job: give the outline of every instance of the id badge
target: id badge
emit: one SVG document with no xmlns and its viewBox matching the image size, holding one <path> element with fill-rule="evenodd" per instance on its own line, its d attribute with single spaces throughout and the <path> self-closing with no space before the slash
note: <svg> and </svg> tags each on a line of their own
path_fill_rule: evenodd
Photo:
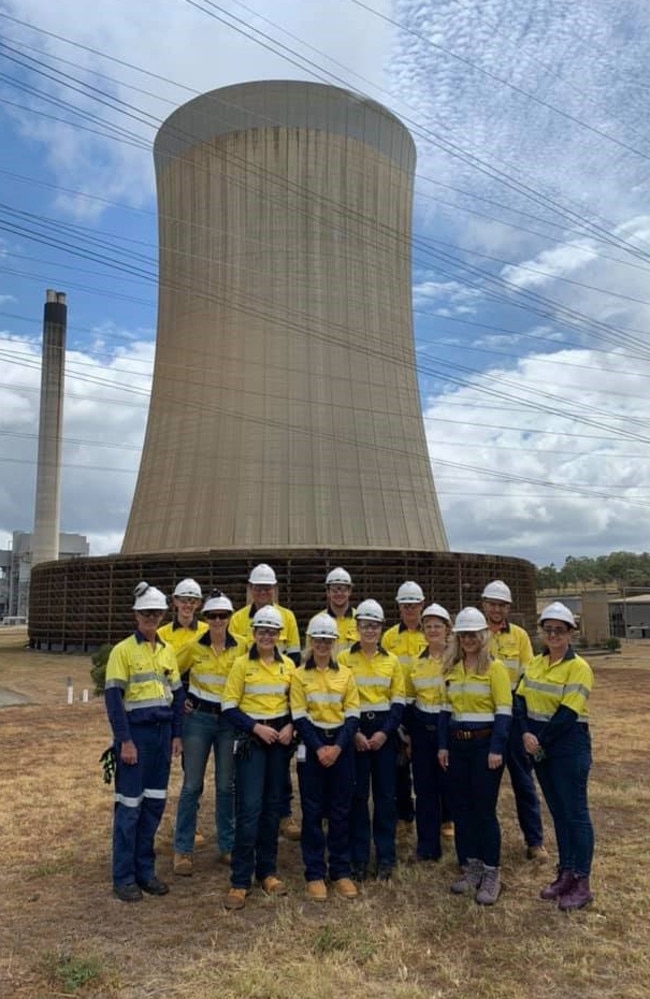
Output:
<svg viewBox="0 0 650 999">
<path fill-rule="evenodd" d="M 300 743 L 297 749 L 296 759 L 297 763 L 304 763 L 306 760 L 306 747 L 304 743 Z"/>
</svg>

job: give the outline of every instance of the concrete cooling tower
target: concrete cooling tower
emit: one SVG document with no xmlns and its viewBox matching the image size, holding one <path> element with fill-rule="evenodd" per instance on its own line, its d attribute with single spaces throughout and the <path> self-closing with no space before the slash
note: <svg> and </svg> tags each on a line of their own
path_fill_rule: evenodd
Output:
<svg viewBox="0 0 650 999">
<path fill-rule="evenodd" d="M 535 567 L 519 558 L 449 552 L 427 451 L 416 375 L 411 303 L 411 223 L 415 150 L 410 134 L 395 117 L 377 103 L 333 86 L 287 81 L 248 83 L 207 93 L 175 111 L 159 130 L 154 149 L 159 205 L 160 274 L 157 343 L 150 409 L 138 480 L 121 555 L 44 562 L 32 569 L 28 633 L 32 647 L 51 650 L 90 650 L 120 640 L 133 626 L 133 586 L 143 578 L 169 595 L 178 581 L 191 575 L 206 593 L 218 586 L 240 607 L 247 601 L 246 581 L 255 563 L 271 563 L 279 580 L 279 600 L 295 612 L 301 630 L 323 605 L 323 583 L 330 568 L 343 565 L 353 577 L 355 604 L 365 597 L 378 599 L 392 623 L 398 619 L 395 591 L 404 580 L 417 580 L 427 596 L 453 611 L 476 602 L 489 579 L 505 579 L 513 591 L 518 623 L 535 627 Z"/>
<path fill-rule="evenodd" d="M 159 129 L 154 148 L 159 210 L 160 280 L 156 357 L 149 417 L 137 485 L 122 554 L 207 550 L 318 547 L 447 550 L 447 542 L 435 491 L 423 426 L 415 365 L 411 303 L 411 223 L 415 147 L 410 135 L 398 119 L 377 103 L 344 90 L 315 83 L 282 81 L 241 84 L 204 94 L 176 110 Z"/>
</svg>

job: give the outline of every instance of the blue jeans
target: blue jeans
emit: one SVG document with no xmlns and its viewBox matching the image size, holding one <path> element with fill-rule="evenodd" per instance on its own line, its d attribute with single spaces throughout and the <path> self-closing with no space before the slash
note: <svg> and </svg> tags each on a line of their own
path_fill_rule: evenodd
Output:
<svg viewBox="0 0 650 999">
<path fill-rule="evenodd" d="M 443 785 L 445 774 L 437 761 L 438 735 L 435 717 L 425 723 L 414 717 L 410 727 L 412 743 L 412 761 L 414 785 L 416 795 L 415 816 L 417 835 L 417 856 L 422 859 L 438 860 L 441 856 L 440 831 L 443 793 Z"/>
<path fill-rule="evenodd" d="M 571 871 L 580 876 L 590 876 L 594 845 L 594 834 L 588 804 L 587 786 L 591 762 L 591 747 L 589 734 L 587 730 L 579 741 L 583 744 L 570 755 L 550 756 L 535 764 L 535 770 L 548 807 L 553 819 L 558 850 L 560 870 Z"/>
<path fill-rule="evenodd" d="M 351 839 L 351 858 L 353 869 L 366 868 L 370 860 L 371 834 L 374 842 L 378 868 L 394 868 L 396 861 L 395 837 L 397 817 L 395 789 L 396 782 L 397 754 L 394 735 L 390 735 L 380 750 L 355 752 L 355 773 L 356 781 L 350 827 Z M 361 715 L 360 731 L 368 737 L 381 728 L 380 724 Z M 371 823 L 369 799 L 372 786 L 373 812 Z"/>
<path fill-rule="evenodd" d="M 233 757 L 234 727 L 221 716 L 195 710 L 183 717 L 183 761 L 184 779 L 177 810 L 174 849 L 178 853 L 188 854 L 193 852 L 200 798 L 203 792 L 205 772 L 210 753 L 214 752 L 215 790 L 216 794 L 215 817 L 217 833 L 217 845 L 220 853 L 228 853 L 232 851 L 234 839 L 234 762 Z"/>
<path fill-rule="evenodd" d="M 138 882 L 143 883 L 151 881 L 155 874 L 155 860 L 154 839 L 164 811 L 171 760 L 171 722 L 131 725 L 131 736 L 138 753 L 137 764 L 129 765 L 119 761 L 121 743 L 114 744 L 117 760 L 115 779 L 115 793 L 112 870 L 114 887 L 120 887 Z"/>
<path fill-rule="evenodd" d="M 455 830 L 456 848 L 460 864 L 464 864 L 469 859 L 479 859 L 492 868 L 499 866 L 501 841 L 501 833 L 496 811 L 499 788 L 503 772 L 503 766 L 495 770 L 488 769 L 488 760 L 490 736 L 465 741 L 450 738 L 449 755 L 449 786 Z"/>
<path fill-rule="evenodd" d="M 531 757 L 525 751 L 518 725 L 512 725 L 510 732 L 506 752 L 506 763 L 510 776 L 512 788 L 515 799 L 518 821 L 528 847 L 541 845 L 543 841 L 543 831 L 540 804 L 533 777 Z"/>
<path fill-rule="evenodd" d="M 297 765 L 301 800 L 302 814 L 301 848 L 307 881 L 321 880 L 325 878 L 329 867 L 329 878 L 333 881 L 350 876 L 350 858 L 349 825 L 354 789 L 354 747 L 350 744 L 343 751 L 334 765 L 326 768 L 321 765 L 314 751 L 307 747 L 305 761 Z M 328 820 L 327 836 L 323 830 L 323 820 L 326 816 Z M 328 866 L 325 859 L 326 845 L 328 853 Z"/>
<path fill-rule="evenodd" d="M 253 737 L 247 742 L 246 753 L 235 756 L 235 793 L 236 811 L 235 838 L 232 854 L 231 883 L 234 888 L 250 889 L 253 873 L 259 882 L 269 875 L 276 873 L 278 836 L 282 802 L 291 755 L 291 749 L 278 743 L 268 746 Z M 237 734 L 237 738 L 247 741 L 249 737 Z"/>
</svg>

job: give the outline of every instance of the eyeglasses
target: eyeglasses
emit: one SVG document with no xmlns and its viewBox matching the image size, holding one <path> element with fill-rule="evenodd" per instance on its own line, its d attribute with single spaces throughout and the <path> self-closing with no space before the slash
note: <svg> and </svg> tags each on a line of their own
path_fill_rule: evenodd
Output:
<svg viewBox="0 0 650 999">
<path fill-rule="evenodd" d="M 382 623 L 368 620 L 359 620 L 358 623 L 358 628 L 365 630 L 373 630 L 381 628 L 381 624 Z"/>
<path fill-rule="evenodd" d="M 201 602 L 199 598 L 183 596 L 178 596 L 175 598 L 178 603 L 187 604 L 194 604 L 198 605 Z"/>
<path fill-rule="evenodd" d="M 568 634 L 569 630 L 568 628 L 547 627 L 543 627 L 542 630 L 545 635 L 550 636 L 560 636 Z"/>
<path fill-rule="evenodd" d="M 148 610 L 140 610 L 136 612 L 138 616 L 147 619 L 151 619 L 162 616 L 164 614 L 164 610 L 153 609 Z"/>
<path fill-rule="evenodd" d="M 220 620 L 227 620 L 231 617 L 230 612 L 226 611 L 210 611 L 204 613 L 205 619 L 209 621 Z"/>
<path fill-rule="evenodd" d="M 263 636 L 278 637 L 279 635 L 279 629 L 276 629 L 264 627 L 258 627 L 254 629 L 255 635 Z"/>
</svg>

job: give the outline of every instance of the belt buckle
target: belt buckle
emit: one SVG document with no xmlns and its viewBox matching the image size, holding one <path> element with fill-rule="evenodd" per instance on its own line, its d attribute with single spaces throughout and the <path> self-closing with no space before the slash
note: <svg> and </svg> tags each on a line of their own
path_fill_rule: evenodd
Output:
<svg viewBox="0 0 650 999">
<path fill-rule="evenodd" d="M 472 734 L 470 730 L 461 730 L 460 734 L 460 738 L 464 741 L 468 741 L 472 739 Z"/>
<path fill-rule="evenodd" d="M 375 713 L 374 711 L 370 711 L 365 713 L 365 717 L 369 720 L 374 720 L 375 718 Z"/>
</svg>

